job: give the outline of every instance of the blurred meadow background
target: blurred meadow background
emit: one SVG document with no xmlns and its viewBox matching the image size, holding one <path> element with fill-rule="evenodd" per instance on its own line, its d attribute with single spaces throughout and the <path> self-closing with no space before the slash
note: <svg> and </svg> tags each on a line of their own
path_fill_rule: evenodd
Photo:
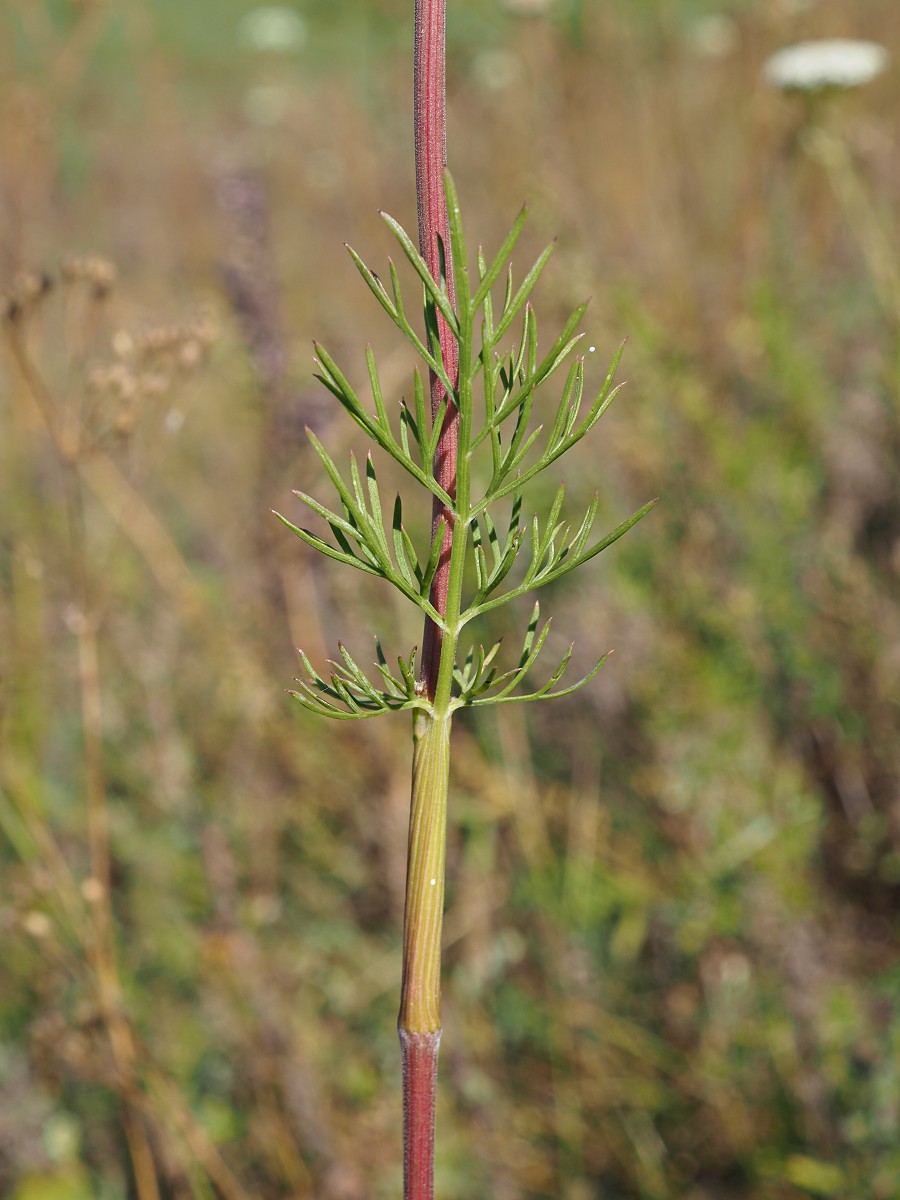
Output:
<svg viewBox="0 0 900 1200">
<path fill-rule="evenodd" d="M 574 638 L 576 665 L 616 648 L 594 685 L 572 699 L 457 717 L 451 797 L 437 1196 L 457 1200 L 750 1200 L 900 1198 L 900 233 L 900 5 L 891 0 L 449 0 L 449 153 L 471 239 L 493 252 L 526 197 L 532 214 L 516 258 L 520 276 L 545 241 L 559 239 L 536 299 L 547 331 L 591 294 L 586 328 L 598 382 L 621 337 L 628 388 L 563 469 L 573 508 L 599 488 L 606 528 L 658 494 L 658 509 L 610 551 L 546 596 L 559 648 Z M 360 382 L 370 342 L 393 398 L 409 392 L 411 362 L 341 246 L 347 240 L 380 272 L 392 248 L 378 208 L 415 227 L 411 132 L 411 0 L 300 0 L 266 27 L 247 0 L 3 0 L 0 45 L 0 288 L 4 293 L 0 418 L 0 1194 L 13 1200 L 376 1200 L 400 1194 L 398 999 L 410 746 L 406 717 L 346 726 L 309 717 L 287 695 L 301 646 L 320 667 L 342 639 L 367 662 L 375 630 L 395 656 L 420 640 L 418 616 L 300 545 L 269 511 L 306 521 L 291 488 L 323 493 L 305 424 L 344 457 L 355 431 L 311 373 L 313 336 Z M 822 106 L 767 86 L 761 68 L 771 52 L 807 37 L 874 38 L 894 55 L 881 77 Z"/>
</svg>

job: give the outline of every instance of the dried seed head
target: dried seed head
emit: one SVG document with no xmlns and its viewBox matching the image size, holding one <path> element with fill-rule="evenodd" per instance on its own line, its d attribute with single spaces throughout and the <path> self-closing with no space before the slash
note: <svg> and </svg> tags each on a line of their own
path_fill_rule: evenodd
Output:
<svg viewBox="0 0 900 1200">
<path fill-rule="evenodd" d="M 121 329 L 114 334 L 111 343 L 114 355 L 119 359 L 129 359 L 133 357 L 135 353 L 135 345 L 134 338 L 127 330 Z"/>
<path fill-rule="evenodd" d="M 80 890 L 83 897 L 89 904 L 98 904 L 103 900 L 105 893 L 104 886 L 100 880 L 93 876 L 89 876 L 83 880 L 80 886 Z"/>
<path fill-rule="evenodd" d="M 174 344 L 179 340 L 179 333 L 176 327 L 170 326 L 157 326 L 148 329 L 135 337 L 136 345 L 139 353 L 145 356 L 159 355 L 171 349 Z"/>
<path fill-rule="evenodd" d="M 121 333 L 116 335 L 114 350 L 122 357 L 132 357 L 141 362 L 148 376 L 163 374 L 171 378 L 183 374 L 189 374 L 200 366 L 217 337 L 217 327 L 211 315 L 204 312 L 195 318 L 178 325 L 162 325 L 148 328 L 133 335 Z M 159 395 L 158 384 L 148 380 L 147 391 Z"/>
<path fill-rule="evenodd" d="M 64 256 L 60 265 L 60 276 L 64 283 L 70 283 L 80 282 L 83 277 L 82 265 L 83 261 L 82 257 L 71 253 Z"/>
<path fill-rule="evenodd" d="M 213 315 L 209 310 L 202 310 L 193 323 L 192 331 L 193 336 L 197 339 L 204 350 L 208 350 L 218 339 L 218 328 Z"/>
<path fill-rule="evenodd" d="M 38 940 L 46 939 L 52 931 L 52 924 L 49 917 L 41 911 L 33 910 L 24 915 L 22 919 L 22 927 L 32 937 Z"/>
<path fill-rule="evenodd" d="M 117 415 L 113 423 L 113 430 L 118 437 L 127 437 L 133 432 L 136 426 L 138 414 L 136 410 L 132 408 L 122 412 Z"/>
<path fill-rule="evenodd" d="M 115 266 L 107 260 L 97 259 L 91 261 L 91 273 L 92 294 L 95 299 L 103 299 L 111 290 L 115 283 L 117 274 Z"/>
<path fill-rule="evenodd" d="M 130 364 L 115 361 L 113 364 L 92 364 L 87 373 L 87 388 L 94 393 L 107 394 L 122 402 L 133 399 L 138 390 L 138 379 Z"/>
<path fill-rule="evenodd" d="M 61 276 L 66 283 L 73 284 L 84 283 L 90 288 L 91 294 L 95 299 L 102 299 L 110 292 L 117 278 L 117 272 L 114 262 L 101 256 L 69 254 L 63 258 L 60 269 Z"/>
<path fill-rule="evenodd" d="M 161 371 L 150 371 L 142 373 L 138 378 L 137 383 L 138 392 L 141 396 L 154 397 L 164 396 L 170 389 L 172 385 L 172 380 L 170 375 Z"/>
<path fill-rule="evenodd" d="M 40 271 L 24 271 L 15 276 L 3 304 L 3 315 L 8 322 L 13 324 L 32 314 L 53 288 L 53 279 L 48 273 Z"/>
<path fill-rule="evenodd" d="M 194 369 L 202 360 L 204 351 L 203 347 L 198 339 L 193 337 L 185 340 L 178 352 L 178 361 L 179 365 L 190 371 Z"/>
</svg>

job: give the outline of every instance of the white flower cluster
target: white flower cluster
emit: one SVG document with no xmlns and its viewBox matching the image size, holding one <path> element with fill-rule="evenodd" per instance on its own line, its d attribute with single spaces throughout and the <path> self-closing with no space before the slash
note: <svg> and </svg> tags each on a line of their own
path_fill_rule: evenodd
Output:
<svg viewBox="0 0 900 1200">
<path fill-rule="evenodd" d="M 238 26 L 238 40 L 247 49 L 258 52 L 276 54 L 291 54 L 302 48 L 306 43 L 308 36 L 307 24 L 302 16 L 289 5 L 261 5 L 253 9 L 244 16 Z"/>
<path fill-rule="evenodd" d="M 513 14 L 519 16 L 538 16 L 549 12 L 554 7 L 554 0 L 503 0 L 504 6 Z"/>
<path fill-rule="evenodd" d="M 844 38 L 804 42 L 782 49 L 769 58 L 763 68 L 764 77 L 772 86 L 785 91 L 818 91 L 828 89 L 850 89 L 866 84 L 886 69 L 889 59 L 888 51 L 879 43 Z"/>
</svg>

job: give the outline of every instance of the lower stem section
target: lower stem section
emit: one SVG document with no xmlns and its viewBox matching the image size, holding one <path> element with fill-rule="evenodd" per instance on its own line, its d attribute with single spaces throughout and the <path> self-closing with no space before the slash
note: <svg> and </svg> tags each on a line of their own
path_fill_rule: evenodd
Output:
<svg viewBox="0 0 900 1200">
<path fill-rule="evenodd" d="M 434 1188 L 434 1150 L 436 1089 L 438 1058 L 441 1031 L 426 1033 L 411 1033 L 401 1028 L 399 1032 L 402 1060 L 403 1116 L 403 1154 L 404 1200 L 433 1200 Z"/>
<path fill-rule="evenodd" d="M 414 716 L 413 733 L 414 740 L 412 785 L 404 923 L 402 997 L 398 1024 L 401 1030 L 416 1034 L 438 1032 L 441 1026 L 440 1009 L 440 971 L 442 923 L 444 900 L 447 806 L 449 771 L 450 717 L 421 712 Z"/>
<path fill-rule="evenodd" d="M 413 724 L 414 747 L 405 915 L 404 920 L 402 997 L 398 1022 L 402 1056 L 404 1200 L 433 1200 L 436 1079 L 441 1030 L 440 993 L 441 937 L 443 915 L 450 729 L 450 716 L 417 712 Z"/>
</svg>

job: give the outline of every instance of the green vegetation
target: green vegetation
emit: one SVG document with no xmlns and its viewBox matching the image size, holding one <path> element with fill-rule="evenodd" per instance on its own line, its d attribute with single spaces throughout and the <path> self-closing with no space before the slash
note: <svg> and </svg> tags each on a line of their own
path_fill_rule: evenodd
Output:
<svg viewBox="0 0 900 1200">
<path fill-rule="evenodd" d="M 900 1193 L 900 978 L 897 970 L 900 746 L 900 413 L 896 306 L 896 71 L 833 103 L 823 119 L 849 158 L 825 154 L 800 100 L 767 90 L 759 72 L 766 54 L 798 38 L 852 33 L 900 45 L 896 4 L 733 5 L 716 41 L 700 3 L 562 4 L 544 16 L 471 0 L 450 13 L 450 161 L 467 221 L 490 249 L 527 196 L 523 262 L 559 232 L 537 299 L 549 329 L 589 293 L 588 342 L 607 360 L 624 332 L 627 386 L 596 432 L 565 458 L 566 503 L 586 509 L 599 488 L 599 529 L 660 494 L 656 513 L 587 569 L 548 588 L 549 655 L 575 640 L 575 678 L 613 646 L 617 653 L 575 701 L 457 714 L 448 852 L 438 1197 L 894 1200 Z M 359 391 L 367 378 L 359 347 L 371 341 L 387 397 L 406 395 L 412 368 L 340 246 L 344 239 L 382 262 L 393 248 L 376 210 L 413 224 L 406 2 L 298 4 L 309 35 L 288 57 L 238 48 L 243 4 L 6 2 L 17 35 L 0 46 L 3 292 L 8 296 L 0 406 L 0 1192 L 17 1200 L 399 1195 L 396 1037 L 408 777 L 404 715 L 349 727 L 305 714 L 286 697 L 294 644 L 321 666 L 343 636 L 356 662 L 371 662 L 371 628 L 406 653 L 422 631 L 382 581 L 323 566 L 267 514 L 328 483 L 302 426 L 345 457 L 365 444 L 311 378 L 309 342 L 319 336 Z M 485 614 L 485 645 L 502 636 L 509 656 L 530 607 Z M 391 495 L 403 473 L 378 470 Z"/>
</svg>

